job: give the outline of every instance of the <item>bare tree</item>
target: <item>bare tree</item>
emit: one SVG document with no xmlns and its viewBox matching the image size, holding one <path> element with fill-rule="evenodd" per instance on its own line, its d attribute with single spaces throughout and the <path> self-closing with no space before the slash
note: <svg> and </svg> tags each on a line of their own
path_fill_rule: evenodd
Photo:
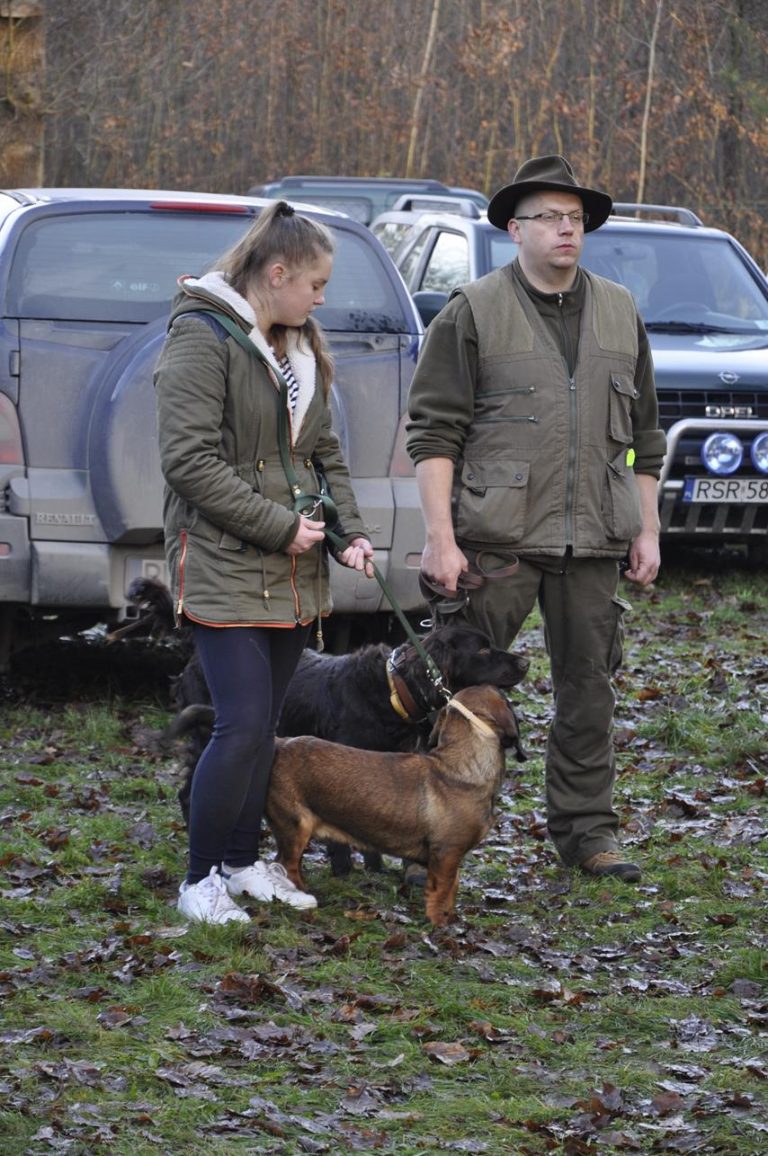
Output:
<svg viewBox="0 0 768 1156">
<path fill-rule="evenodd" d="M 656 61 L 656 47 L 663 6 L 663 0 L 657 0 L 655 10 L 652 30 L 648 46 L 648 61 L 645 96 L 641 126 L 640 139 L 640 152 L 639 173 L 637 189 L 637 201 L 642 202 L 644 198 L 647 160 L 648 134 L 651 112 L 652 94 Z"/>
<path fill-rule="evenodd" d="M 0 59 L 2 70 L 0 78 L 0 169 L 5 185 L 39 185 L 43 179 L 43 137 L 44 35 L 42 4 L 31 0 L 4 0 L 0 5 Z"/>
<path fill-rule="evenodd" d="M 436 40 L 437 28 L 441 4 L 441 0 L 432 0 L 432 8 L 421 67 L 416 84 L 416 92 L 414 97 L 411 121 L 409 142 L 405 165 L 405 176 L 413 175 L 416 146 L 419 130 L 424 91 L 427 82 Z"/>
<path fill-rule="evenodd" d="M 362 6 L 357 0 L 218 0 L 215 6 L 168 0 L 46 0 L 47 79 L 41 89 L 46 128 L 44 178 L 48 183 L 144 185 L 236 192 L 283 173 L 307 171 L 365 175 L 418 173 L 494 191 L 528 155 L 559 150 L 574 160 L 580 178 L 604 187 L 620 199 L 641 198 L 690 205 L 709 221 L 729 227 L 768 264 L 768 246 L 762 224 L 768 212 L 768 76 L 768 4 L 753 0 L 573 0 L 568 6 L 546 0 L 390 0 Z M 20 125 L 18 38 L 0 115 L 0 144 L 11 122 Z M 0 33 L 9 31 L 1 16 L 12 0 L 0 0 Z"/>
</svg>

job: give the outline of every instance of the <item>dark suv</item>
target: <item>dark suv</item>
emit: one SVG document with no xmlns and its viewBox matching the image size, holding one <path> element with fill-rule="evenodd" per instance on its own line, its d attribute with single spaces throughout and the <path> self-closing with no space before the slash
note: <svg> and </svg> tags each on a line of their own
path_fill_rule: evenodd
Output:
<svg viewBox="0 0 768 1156">
<path fill-rule="evenodd" d="M 746 543 L 751 557 L 768 561 L 768 281 L 745 249 L 728 233 L 704 226 L 691 211 L 663 206 L 614 205 L 614 213 L 602 228 L 586 235 L 582 263 L 589 269 L 625 285 L 632 291 L 648 330 L 654 361 L 661 422 L 667 433 L 668 449 L 659 491 L 662 532 L 665 538 L 705 544 Z M 410 224 L 385 213 L 371 226 L 392 256 L 428 325 L 454 287 L 513 260 L 516 245 L 483 217 L 414 213 Z"/>
</svg>

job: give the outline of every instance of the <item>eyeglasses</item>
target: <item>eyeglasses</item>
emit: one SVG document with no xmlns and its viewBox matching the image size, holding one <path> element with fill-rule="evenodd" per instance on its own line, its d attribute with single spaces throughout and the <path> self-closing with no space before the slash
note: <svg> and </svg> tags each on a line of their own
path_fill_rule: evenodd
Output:
<svg viewBox="0 0 768 1156">
<path fill-rule="evenodd" d="M 560 225 L 565 217 L 568 219 L 572 225 L 586 225 L 589 221 L 589 213 L 582 211 L 576 211 L 568 213 L 550 210 L 527 216 L 519 216 L 514 219 L 519 220 L 539 220 L 546 224 L 555 224 Z"/>
</svg>

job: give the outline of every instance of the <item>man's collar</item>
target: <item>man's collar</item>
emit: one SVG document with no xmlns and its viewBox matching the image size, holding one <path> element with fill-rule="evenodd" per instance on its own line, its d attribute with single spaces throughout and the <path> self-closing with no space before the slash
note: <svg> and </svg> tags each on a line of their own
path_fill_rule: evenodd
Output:
<svg viewBox="0 0 768 1156">
<path fill-rule="evenodd" d="M 568 290 L 545 292 L 535 287 L 526 276 L 518 257 L 514 262 L 513 267 L 516 275 L 528 294 L 545 302 L 554 302 L 562 297 L 569 301 L 578 299 L 583 294 L 585 279 L 581 266 L 577 266 L 576 273 L 573 284 Z"/>
</svg>

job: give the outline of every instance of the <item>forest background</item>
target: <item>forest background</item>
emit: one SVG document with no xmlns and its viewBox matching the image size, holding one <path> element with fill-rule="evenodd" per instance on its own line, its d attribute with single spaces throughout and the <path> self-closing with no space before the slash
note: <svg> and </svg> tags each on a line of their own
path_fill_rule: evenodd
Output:
<svg viewBox="0 0 768 1156">
<path fill-rule="evenodd" d="M 768 4 L 763 0 L 308 0 L 217 0 L 216 4 L 161 0 L 0 0 L 0 183 L 6 187 L 33 185 L 156 187 L 242 193 L 256 183 L 290 173 L 428 176 L 490 192 L 507 182 L 525 157 L 555 151 L 569 156 L 581 182 L 605 188 L 615 199 L 687 205 L 708 223 L 728 228 L 767 266 L 768 246 L 764 231 L 768 207 Z"/>
</svg>

